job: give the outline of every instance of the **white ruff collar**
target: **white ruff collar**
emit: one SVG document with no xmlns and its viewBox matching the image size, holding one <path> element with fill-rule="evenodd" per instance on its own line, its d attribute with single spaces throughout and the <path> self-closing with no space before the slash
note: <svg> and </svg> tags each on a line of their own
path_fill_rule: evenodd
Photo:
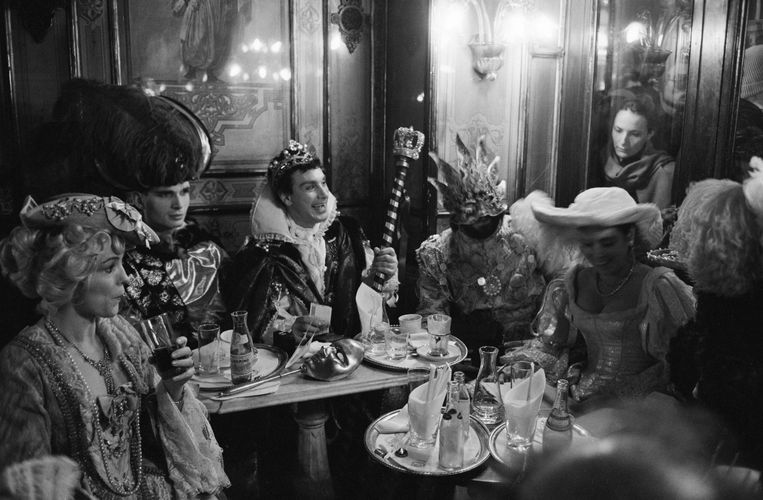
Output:
<svg viewBox="0 0 763 500">
<path fill-rule="evenodd" d="M 254 240 L 276 240 L 294 244 L 299 251 L 303 262 L 317 288 L 322 295 L 324 291 L 324 283 L 326 248 L 323 236 L 338 215 L 336 208 L 336 198 L 330 193 L 326 204 L 330 214 L 326 221 L 317 224 L 311 228 L 304 228 L 296 224 L 276 198 L 266 181 L 261 185 L 256 194 L 251 213 L 251 235 Z"/>
</svg>

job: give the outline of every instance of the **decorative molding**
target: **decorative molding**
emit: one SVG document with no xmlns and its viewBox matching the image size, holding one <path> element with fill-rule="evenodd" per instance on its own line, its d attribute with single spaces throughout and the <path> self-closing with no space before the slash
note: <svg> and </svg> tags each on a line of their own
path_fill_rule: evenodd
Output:
<svg viewBox="0 0 763 500">
<path fill-rule="evenodd" d="M 255 177 L 227 177 L 223 178 L 211 177 L 205 177 L 191 183 L 191 208 L 240 208 L 248 211 L 257 190 L 265 180 L 265 176 Z"/>
<path fill-rule="evenodd" d="M 225 146 L 225 131 L 230 130 L 252 130 L 257 119 L 268 109 L 283 110 L 284 96 L 282 90 L 276 86 L 254 84 L 250 86 L 214 85 L 201 85 L 190 89 L 186 86 L 174 86 L 168 85 L 162 94 L 180 102 L 189 108 L 204 124 L 211 136 L 213 148 L 215 153 Z"/>
<path fill-rule="evenodd" d="M 307 3 L 302 5 L 302 8 L 298 10 L 295 15 L 296 23 L 300 31 L 307 35 L 314 35 L 320 31 L 321 27 L 321 14 L 312 3 Z"/>
<path fill-rule="evenodd" d="M 93 25 L 102 16 L 104 8 L 104 0 L 77 0 L 77 8 L 78 16 L 85 21 L 87 25 Z"/>
<path fill-rule="evenodd" d="M 342 40 L 351 54 L 352 54 L 359 44 L 362 36 L 364 26 L 367 24 L 367 15 L 363 12 L 360 0 L 340 0 L 337 12 L 330 14 L 330 22 L 338 26 Z"/>
</svg>

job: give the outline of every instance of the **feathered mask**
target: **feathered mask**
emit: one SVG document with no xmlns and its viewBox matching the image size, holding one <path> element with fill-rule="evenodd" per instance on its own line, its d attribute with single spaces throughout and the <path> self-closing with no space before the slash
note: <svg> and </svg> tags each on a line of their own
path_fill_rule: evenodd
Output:
<svg viewBox="0 0 763 500">
<path fill-rule="evenodd" d="M 104 84 L 90 80 L 75 79 L 63 85 L 54 110 L 54 122 L 49 124 L 48 141 L 54 141 L 53 154 L 69 159 L 70 168 L 80 171 L 85 179 L 95 174 L 113 189 L 128 191 L 142 191 L 155 187 L 173 185 L 198 178 L 209 165 L 212 151 L 208 134 L 201 121 L 183 105 L 167 97 L 146 95 L 140 88 Z"/>
<path fill-rule="evenodd" d="M 491 155 L 485 144 L 485 136 L 479 138 L 475 155 L 468 149 L 457 134 L 456 141 L 458 156 L 458 162 L 456 168 L 440 159 L 435 152 L 428 153 L 438 166 L 439 172 L 438 179 L 429 178 L 429 182 L 433 184 L 441 195 L 444 207 L 451 213 L 451 221 L 456 224 L 472 224 L 482 217 L 501 215 L 508 209 L 505 181 L 499 179 L 497 169 L 499 157 L 495 156 L 488 164 L 488 159 Z"/>
</svg>

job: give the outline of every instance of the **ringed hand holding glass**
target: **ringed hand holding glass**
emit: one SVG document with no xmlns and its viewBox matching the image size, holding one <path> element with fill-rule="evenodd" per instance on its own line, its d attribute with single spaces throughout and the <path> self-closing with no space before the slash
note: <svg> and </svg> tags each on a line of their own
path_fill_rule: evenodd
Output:
<svg viewBox="0 0 763 500">
<path fill-rule="evenodd" d="M 187 369 L 173 365 L 173 352 L 180 347 L 178 343 L 179 338 L 175 337 L 167 313 L 163 314 L 144 320 L 138 323 L 138 330 L 146 343 L 153 350 L 152 361 L 160 375 L 165 378 L 181 374 Z M 181 343 L 185 347 L 185 341 Z"/>
</svg>

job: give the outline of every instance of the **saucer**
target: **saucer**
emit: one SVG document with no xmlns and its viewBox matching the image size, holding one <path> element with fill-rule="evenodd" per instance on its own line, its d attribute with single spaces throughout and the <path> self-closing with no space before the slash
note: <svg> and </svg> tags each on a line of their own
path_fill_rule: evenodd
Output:
<svg viewBox="0 0 763 500">
<path fill-rule="evenodd" d="M 425 345 L 419 346 L 416 350 L 419 357 L 425 359 L 433 361 L 449 361 L 458 358 L 461 353 L 460 349 L 453 343 L 448 342 L 448 355 L 435 355 L 431 354 L 429 349 L 429 345 Z"/>
</svg>

